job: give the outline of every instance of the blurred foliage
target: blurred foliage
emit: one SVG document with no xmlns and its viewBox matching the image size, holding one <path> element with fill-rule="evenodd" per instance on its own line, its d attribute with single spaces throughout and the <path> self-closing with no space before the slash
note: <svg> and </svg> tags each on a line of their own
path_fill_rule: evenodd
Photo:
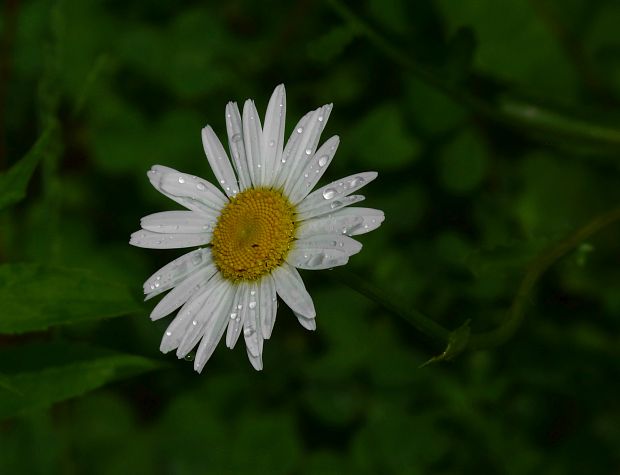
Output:
<svg viewBox="0 0 620 475">
<path fill-rule="evenodd" d="M 620 293 L 619 224 L 584 239 L 544 274 L 526 297 L 525 321 L 514 338 L 494 350 L 460 352 L 451 362 L 419 367 L 446 349 L 388 312 L 383 304 L 357 293 L 326 272 L 303 274 L 318 310 L 318 331 L 310 335 L 297 325 L 289 311 L 281 307 L 272 340 L 265 347 L 263 373 L 253 372 L 242 349 L 218 348 L 201 376 L 187 362 L 157 353 L 166 322 L 149 322 L 151 303 L 137 304 L 143 280 L 179 252 L 131 249 L 126 242 L 143 215 L 175 207 L 149 186 L 144 172 L 156 162 L 212 179 L 198 133 L 207 122 L 223 134 L 225 102 L 252 97 L 263 112 L 273 86 L 284 81 L 288 94 L 289 130 L 303 113 L 324 103 L 336 104 L 325 135 L 339 134 L 342 142 L 325 182 L 366 168 L 379 171 L 379 179 L 366 190 L 367 205 L 385 210 L 387 222 L 377 231 L 361 238 L 365 248 L 348 266 L 404 309 L 419 309 L 448 329 L 466 328 L 473 336 L 501 325 L 529 264 L 559 239 L 620 203 L 620 8 L 615 0 L 477 0 L 397 0 L 265 2 L 233 1 L 6 0 L 0 18 L 0 416 L 0 473 L 41 474 L 117 473 L 422 474 L 619 473 L 620 467 Z"/>
</svg>

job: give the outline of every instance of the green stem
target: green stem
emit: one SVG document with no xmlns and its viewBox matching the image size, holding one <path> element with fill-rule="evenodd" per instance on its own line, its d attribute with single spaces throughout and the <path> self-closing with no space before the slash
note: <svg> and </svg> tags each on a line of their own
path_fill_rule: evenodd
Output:
<svg viewBox="0 0 620 475">
<path fill-rule="evenodd" d="M 556 262 L 577 246 L 604 228 L 620 220 L 620 207 L 597 216 L 565 238 L 556 243 L 534 259 L 527 269 L 508 313 L 506 320 L 498 327 L 488 332 L 472 333 L 468 338 L 466 349 L 473 350 L 490 349 L 501 345 L 510 339 L 516 332 L 524 320 L 526 307 L 534 287 L 542 275 Z M 445 345 L 450 344 L 450 336 L 454 333 L 429 317 L 412 308 L 403 306 L 398 303 L 398 299 L 390 298 L 384 290 L 378 288 L 355 273 L 339 269 L 334 272 L 338 278 L 354 290 L 378 304 L 390 313 L 402 318 L 424 334 Z"/>
<path fill-rule="evenodd" d="M 488 98 L 480 97 L 462 85 L 456 84 L 443 78 L 440 73 L 415 60 L 392 44 L 339 0 L 327 0 L 328 5 L 350 25 L 352 29 L 365 37 L 374 46 L 401 67 L 416 77 L 476 114 L 486 117 L 505 126 L 523 131 L 533 138 L 549 143 L 550 138 L 555 139 L 556 145 L 565 146 L 567 139 L 616 151 L 620 148 L 620 130 L 617 126 L 587 121 L 575 115 L 566 114 L 557 109 L 503 94 L 495 94 Z"/>
<path fill-rule="evenodd" d="M 524 320 L 526 307 L 530 299 L 530 295 L 535 285 L 542 275 L 556 262 L 570 251 L 602 229 L 615 222 L 620 220 L 620 207 L 596 217 L 564 239 L 560 241 L 534 259 L 528 267 L 519 287 L 517 293 L 509 310 L 507 319 L 496 329 L 486 332 L 471 335 L 468 346 L 469 349 L 483 349 L 496 347 L 508 341 L 516 332 Z"/>
<path fill-rule="evenodd" d="M 430 318 L 414 309 L 409 307 L 406 308 L 399 304 L 397 299 L 387 297 L 385 291 L 376 287 L 363 278 L 356 274 L 342 269 L 338 269 L 333 271 L 338 280 L 343 281 L 350 287 L 362 295 L 377 303 L 391 314 L 401 317 L 421 332 L 426 335 L 442 343 L 447 343 L 451 331 L 443 327 Z"/>
</svg>

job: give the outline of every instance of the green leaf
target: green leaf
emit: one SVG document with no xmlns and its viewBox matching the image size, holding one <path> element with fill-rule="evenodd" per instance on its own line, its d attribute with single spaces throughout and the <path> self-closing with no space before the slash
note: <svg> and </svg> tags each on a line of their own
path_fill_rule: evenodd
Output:
<svg viewBox="0 0 620 475">
<path fill-rule="evenodd" d="M 2 302 L 2 318 L 0 318 L 0 333 L 21 333 L 36 330 L 42 330 L 52 326 L 124 315 L 139 310 L 139 305 L 125 286 L 95 277 L 90 271 L 23 263 L 0 265 L 0 302 Z"/>
<path fill-rule="evenodd" d="M 20 394 L 20 393 L 11 383 L 9 379 L 6 375 L 0 373 L 0 388 L 6 391 L 9 391 L 16 394 Z"/>
<path fill-rule="evenodd" d="M 4 375 L 11 387 L 19 388 L 19 393 L 6 391 L 0 392 L 0 418 L 4 418 L 32 410 L 44 408 L 57 402 L 83 394 L 114 380 L 127 377 L 158 368 L 160 365 L 154 361 L 144 357 L 116 352 L 109 350 L 71 342 L 55 342 L 20 346 L 0 351 L 0 370 Z"/>
<path fill-rule="evenodd" d="M 473 191 L 479 186 L 486 176 L 488 165 L 488 153 L 484 145 L 478 136 L 474 131 L 466 130 L 460 133 L 450 142 L 445 145 L 441 153 L 440 160 L 440 177 L 443 187 L 447 190 L 457 194 L 465 194 Z"/>
<path fill-rule="evenodd" d="M 493 75 L 511 83 L 515 82 L 525 90 L 537 92 L 564 101 L 575 96 L 577 82 L 574 68 L 552 32 L 532 3 L 519 0 L 481 0 L 474 2 L 461 2 L 449 0 L 438 0 L 437 7 L 441 12 L 451 33 L 464 26 L 472 27 L 478 40 L 478 45 L 473 66 L 480 72 Z"/>
<path fill-rule="evenodd" d="M 347 134 L 347 142 L 355 155 L 355 163 L 359 166 L 382 170 L 397 170 L 405 168 L 419 157 L 422 146 L 419 140 L 411 134 L 398 106 L 394 103 L 384 103 L 373 110 L 359 121 Z"/>
<path fill-rule="evenodd" d="M 471 333 L 470 321 L 468 318 L 465 323 L 451 333 L 448 340 L 448 344 L 444 352 L 437 356 L 433 357 L 422 365 L 421 368 L 430 364 L 445 361 L 450 361 L 463 352 L 467 347 Z"/>
<path fill-rule="evenodd" d="M 26 155 L 8 170 L 0 175 L 0 210 L 21 201 L 26 196 L 26 189 L 32 175 L 38 163 L 42 158 L 50 140 L 52 133 L 52 127 L 46 129 Z"/>
</svg>

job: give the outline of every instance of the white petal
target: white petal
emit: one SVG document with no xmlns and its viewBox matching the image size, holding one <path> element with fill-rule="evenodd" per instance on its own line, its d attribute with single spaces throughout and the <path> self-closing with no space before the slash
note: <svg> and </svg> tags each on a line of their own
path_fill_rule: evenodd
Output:
<svg viewBox="0 0 620 475">
<path fill-rule="evenodd" d="M 180 283 L 157 304 L 151 313 L 150 318 L 154 321 L 168 315 L 184 304 L 198 294 L 202 288 L 206 286 L 209 281 L 217 271 L 216 265 L 212 264 L 195 272 Z"/>
<path fill-rule="evenodd" d="M 244 323 L 244 337 L 247 349 L 254 356 L 260 356 L 262 349 L 262 344 L 263 340 L 260 328 L 259 315 L 260 308 L 259 303 L 258 287 L 256 283 L 254 282 L 247 284 L 250 290 L 249 295 L 248 309 Z"/>
<path fill-rule="evenodd" d="M 313 318 L 307 318 L 300 314 L 296 312 L 294 312 L 294 313 L 298 320 L 301 325 L 308 330 L 313 331 L 317 330 L 316 329 L 316 320 Z"/>
<path fill-rule="evenodd" d="M 220 141 L 210 126 L 206 126 L 202 131 L 202 140 L 205 153 L 212 169 L 220 185 L 224 190 L 227 196 L 231 197 L 235 195 L 239 192 L 239 186 L 234 172 L 225 150 Z"/>
<path fill-rule="evenodd" d="M 160 269 L 147 279 L 143 285 L 144 293 L 147 294 L 147 300 L 175 286 L 195 271 L 206 266 L 212 262 L 211 252 L 209 248 L 205 248 L 192 251 L 172 261 Z"/>
<path fill-rule="evenodd" d="M 207 181 L 195 176 L 183 173 L 167 167 L 156 165 L 147 172 L 147 176 L 155 188 L 163 194 L 185 207 L 191 210 L 213 217 L 217 217 L 221 209 L 227 202 L 226 198 L 219 189 Z"/>
<path fill-rule="evenodd" d="M 284 146 L 284 133 L 286 113 L 286 97 L 284 85 L 280 84 L 275 89 L 270 99 L 266 112 L 262 138 L 262 185 L 271 185 L 276 175 L 280 168 L 283 146 Z"/>
<path fill-rule="evenodd" d="M 201 372 L 205 364 L 211 356 L 221 338 L 225 332 L 229 317 L 229 312 L 232 304 L 235 288 L 230 282 L 224 280 L 224 287 L 218 303 L 213 303 L 214 307 L 204 329 L 202 339 L 196 353 L 194 364 L 194 370 Z"/>
<path fill-rule="evenodd" d="M 291 168 L 294 164 L 291 158 L 293 154 L 297 149 L 302 137 L 308 121 L 314 112 L 313 110 L 302 117 L 298 122 L 293 130 L 290 137 L 285 146 L 280 162 L 278 174 L 274 179 L 273 185 L 277 188 L 283 188 L 286 179 Z"/>
<path fill-rule="evenodd" d="M 319 235 L 306 238 L 295 241 L 294 247 L 288 254 L 286 260 L 288 263 L 298 268 L 313 270 L 326 269 L 335 267 L 346 264 L 350 256 L 360 252 L 362 244 L 349 237 L 344 235 L 335 235 Z"/>
<path fill-rule="evenodd" d="M 384 215 L 383 211 L 369 208 L 353 207 L 347 207 L 325 216 L 309 219 L 300 223 L 296 233 L 298 239 L 321 234 L 343 234 L 351 236 L 367 233 L 379 227 L 384 220 Z"/>
<path fill-rule="evenodd" d="M 364 172 L 349 176 L 333 182 L 318 189 L 309 195 L 301 202 L 297 208 L 299 214 L 303 214 L 319 207 L 323 207 L 326 203 L 330 203 L 338 201 L 364 186 L 377 177 L 377 172 Z"/>
<path fill-rule="evenodd" d="M 233 164 L 237 174 L 241 192 L 252 185 L 247 164 L 241 116 L 237 104 L 230 101 L 226 107 L 226 123 L 228 135 L 229 145 L 232 157 Z"/>
<path fill-rule="evenodd" d="M 141 224 L 142 228 L 150 231 L 161 233 L 202 233 L 212 231 L 217 221 L 218 220 L 192 211 L 166 211 L 149 215 L 141 219 Z"/>
<path fill-rule="evenodd" d="M 240 283 L 237 286 L 229 316 L 228 326 L 226 338 L 226 344 L 228 348 L 234 348 L 243 327 L 248 311 L 248 304 L 250 296 L 250 287 L 245 283 Z"/>
<path fill-rule="evenodd" d="M 306 166 L 308 161 L 314 154 L 319 142 L 322 131 L 326 123 L 332 108 L 331 104 L 322 107 L 314 111 L 307 121 L 307 123 L 302 133 L 301 139 L 296 143 L 296 147 L 291 151 L 291 155 L 287 159 L 290 163 L 287 176 L 284 185 L 284 192 L 288 197 Z"/>
<path fill-rule="evenodd" d="M 165 332 L 160 345 L 160 351 L 166 353 L 178 347 L 186 332 L 191 320 L 196 313 L 204 304 L 207 299 L 210 295 L 216 283 L 216 279 L 211 279 L 206 287 L 202 291 L 195 295 L 192 299 L 185 303 L 168 327 Z"/>
<path fill-rule="evenodd" d="M 243 111 L 243 133 L 246 157 L 250 178 L 254 186 L 260 186 L 262 183 L 262 174 L 261 170 L 262 164 L 261 152 L 262 134 L 260 119 L 253 100 L 246 100 Z"/>
<path fill-rule="evenodd" d="M 270 339 L 275 322 L 277 310 L 277 301 L 275 284 L 271 275 L 266 275 L 261 280 L 259 284 L 260 326 L 262 335 L 264 339 Z"/>
<path fill-rule="evenodd" d="M 194 307 L 192 314 L 191 321 L 187 326 L 186 332 L 177 349 L 176 354 L 178 358 L 183 358 L 196 346 L 201 338 L 213 329 L 214 325 L 220 322 L 226 323 L 227 313 L 232 302 L 233 290 L 231 283 L 223 279 L 217 274 L 212 280 L 217 281 L 211 286 L 211 291 L 201 307 Z"/>
<path fill-rule="evenodd" d="M 156 249 L 170 249 L 192 247 L 208 244 L 211 241 L 212 233 L 208 232 L 195 234 L 161 233 L 157 233 L 145 230 L 141 230 L 136 232 L 132 233 L 129 243 L 138 247 Z"/>
<path fill-rule="evenodd" d="M 262 352 L 260 355 L 256 356 L 252 355 L 249 350 L 250 349 L 246 349 L 247 351 L 248 358 L 252 365 L 257 371 L 261 371 L 263 369 L 262 356 Z"/>
<path fill-rule="evenodd" d="M 304 221 L 313 218 L 331 214 L 341 209 L 364 200 L 366 198 L 362 195 L 351 195 L 353 196 L 348 196 L 335 200 L 325 200 L 323 203 L 319 204 L 314 208 L 301 212 L 300 212 L 298 207 L 298 213 L 296 216 L 297 221 Z"/>
<path fill-rule="evenodd" d="M 323 144 L 308 163 L 293 187 L 289 196 L 291 203 L 297 204 L 307 196 L 322 176 L 332 160 L 337 150 L 340 141 L 338 136 L 333 136 Z"/>
<path fill-rule="evenodd" d="M 313 318 L 316 314 L 312 299 L 306 290 L 302 280 L 297 270 L 285 262 L 278 268 L 272 272 L 277 292 L 284 302 L 293 310 L 309 318 Z"/>
</svg>

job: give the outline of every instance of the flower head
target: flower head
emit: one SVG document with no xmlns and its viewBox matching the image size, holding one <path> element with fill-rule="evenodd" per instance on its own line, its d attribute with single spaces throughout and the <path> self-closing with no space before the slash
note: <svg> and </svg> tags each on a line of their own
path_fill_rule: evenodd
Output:
<svg viewBox="0 0 620 475">
<path fill-rule="evenodd" d="M 130 244 L 141 247 L 162 249 L 204 246 L 180 257 L 159 270 L 144 283 L 144 291 L 148 299 L 170 290 L 150 314 L 153 321 L 180 309 L 163 336 L 160 348 L 163 353 L 176 349 L 177 357 L 183 358 L 198 345 L 193 367 L 200 372 L 225 332 L 227 347 L 233 348 L 242 332 L 250 361 L 257 370 L 262 369 L 263 341 L 270 338 L 275 320 L 278 296 L 290 307 L 301 324 L 310 331 L 316 329 L 314 305 L 296 268 L 315 270 L 345 265 L 350 257 L 360 251 L 362 245 L 351 237 L 377 228 L 384 219 L 383 211 L 349 206 L 365 198 L 353 193 L 376 177 L 376 171 L 354 174 L 312 191 L 333 158 L 340 140 L 334 135 L 318 148 L 320 136 L 332 109 L 331 103 L 308 113 L 299 121 L 285 146 L 284 139 L 286 99 L 284 85 L 279 85 L 269 101 L 263 127 L 252 100 L 246 100 L 242 116 L 235 102 L 226 106 L 226 123 L 232 162 L 210 126 L 202 130 L 203 146 L 211 167 L 223 191 L 203 179 L 159 165 L 154 166 L 148 173 L 149 180 L 158 191 L 180 204 L 188 210 L 156 213 L 141 219 L 141 230 L 132 234 Z"/>
</svg>

